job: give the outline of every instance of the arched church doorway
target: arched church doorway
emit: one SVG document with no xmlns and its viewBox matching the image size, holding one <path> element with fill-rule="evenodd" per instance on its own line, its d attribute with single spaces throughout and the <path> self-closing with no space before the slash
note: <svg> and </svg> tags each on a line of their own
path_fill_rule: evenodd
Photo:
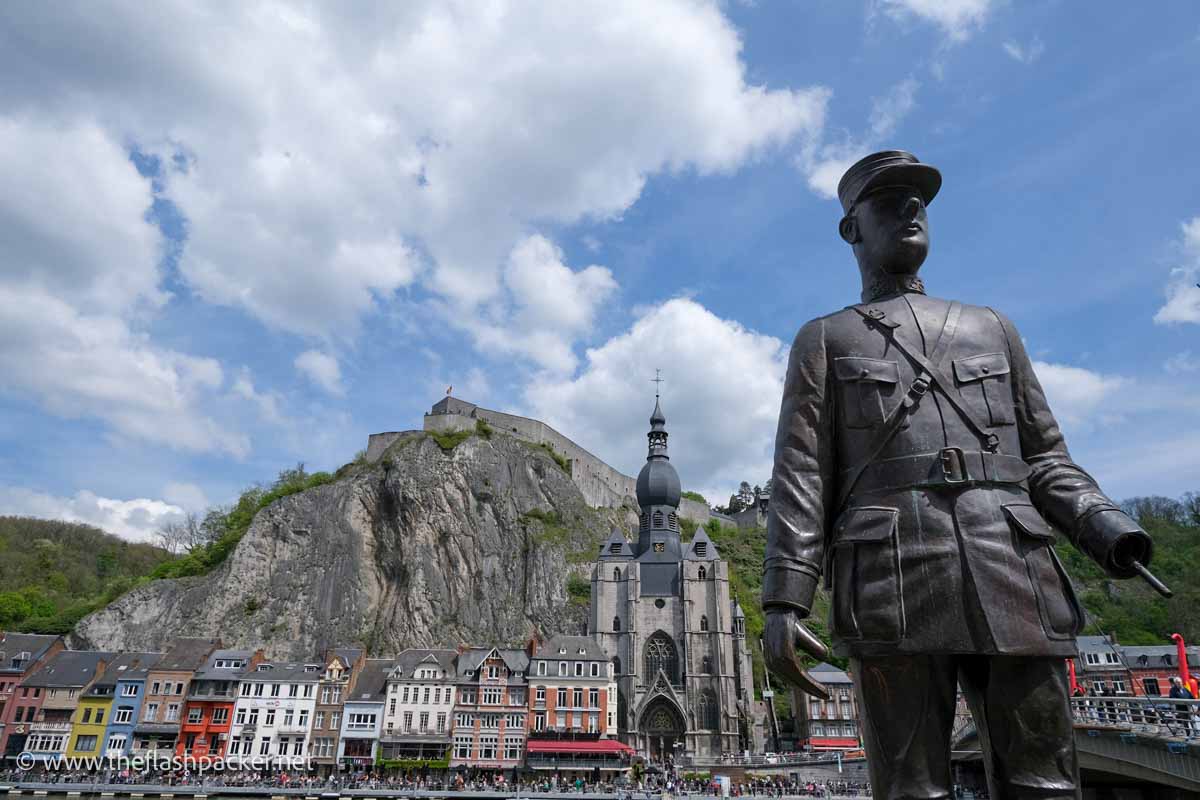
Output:
<svg viewBox="0 0 1200 800">
<path fill-rule="evenodd" d="M 653 761 L 665 764 L 681 753 L 684 739 L 685 728 L 684 721 L 677 708 L 670 701 L 660 697 L 649 705 L 643 715 L 641 729 L 647 740 L 650 756 Z"/>
</svg>

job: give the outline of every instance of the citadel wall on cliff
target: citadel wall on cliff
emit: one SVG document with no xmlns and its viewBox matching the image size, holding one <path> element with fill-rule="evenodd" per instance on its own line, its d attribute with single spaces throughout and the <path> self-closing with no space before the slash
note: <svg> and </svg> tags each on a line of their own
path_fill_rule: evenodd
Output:
<svg viewBox="0 0 1200 800">
<path fill-rule="evenodd" d="M 636 509 L 636 479 L 621 472 L 542 421 L 484 408 L 448 395 L 433 406 L 430 412 L 424 415 L 423 426 L 424 431 L 443 433 L 474 429 L 477 420 L 482 420 L 492 427 L 523 441 L 548 447 L 567 461 L 571 477 L 589 505 L 598 508 L 619 508 L 623 505 Z M 366 460 L 375 464 L 389 446 L 403 436 L 403 432 L 384 432 L 369 435 Z M 702 525 L 715 516 L 706 504 L 683 497 L 679 509 L 680 515 Z"/>
</svg>

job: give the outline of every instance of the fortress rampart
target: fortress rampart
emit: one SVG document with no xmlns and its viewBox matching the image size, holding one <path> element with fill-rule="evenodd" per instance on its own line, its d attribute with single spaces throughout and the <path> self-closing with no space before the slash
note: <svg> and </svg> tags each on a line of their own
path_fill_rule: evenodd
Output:
<svg viewBox="0 0 1200 800">
<path fill-rule="evenodd" d="M 595 507 L 619 507 L 624 503 L 636 509 L 636 479 L 622 473 L 548 425 L 538 420 L 483 408 L 460 399 L 448 396 L 437 403 L 423 418 L 423 430 L 433 432 L 451 432 L 474 429 L 477 420 L 481 419 L 494 429 L 533 444 L 547 446 L 567 461 L 572 478 L 589 504 Z M 366 459 L 372 463 L 378 461 L 388 447 L 401 436 L 403 432 L 384 432 L 369 435 Z M 685 498 L 680 501 L 679 514 L 702 525 L 715 516 L 705 504 Z"/>
</svg>

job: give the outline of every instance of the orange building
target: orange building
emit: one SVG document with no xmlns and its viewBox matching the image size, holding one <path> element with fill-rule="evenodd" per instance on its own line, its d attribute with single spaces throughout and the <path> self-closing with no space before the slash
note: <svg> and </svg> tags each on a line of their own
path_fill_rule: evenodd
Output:
<svg viewBox="0 0 1200 800">
<path fill-rule="evenodd" d="M 239 684 L 243 673 L 252 670 L 263 658 L 263 651 L 235 650 L 214 650 L 202 668 L 195 673 L 189 685 L 184 713 L 176 746 L 176 756 L 204 761 L 223 758 L 226 751 Z"/>
</svg>

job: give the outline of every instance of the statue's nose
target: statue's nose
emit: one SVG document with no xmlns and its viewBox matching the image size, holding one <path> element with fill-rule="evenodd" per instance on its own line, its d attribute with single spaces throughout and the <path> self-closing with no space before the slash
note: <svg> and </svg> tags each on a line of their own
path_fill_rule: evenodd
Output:
<svg viewBox="0 0 1200 800">
<path fill-rule="evenodd" d="M 906 220 L 914 220 L 920 209 L 920 201 L 914 197 L 910 197 L 906 202 L 903 208 L 903 215 Z"/>
</svg>

